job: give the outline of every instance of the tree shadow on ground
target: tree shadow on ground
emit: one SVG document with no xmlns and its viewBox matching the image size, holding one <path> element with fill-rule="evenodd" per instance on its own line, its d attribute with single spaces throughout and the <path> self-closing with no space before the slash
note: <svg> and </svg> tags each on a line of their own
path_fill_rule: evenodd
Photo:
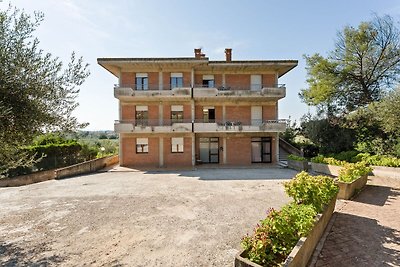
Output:
<svg viewBox="0 0 400 267">
<path fill-rule="evenodd" d="M 400 266 L 400 231 L 380 225 L 377 220 L 367 218 L 343 213 L 337 213 L 337 216 L 324 244 L 323 248 L 319 256 L 315 266 L 396 266 Z"/>
<path fill-rule="evenodd" d="M 359 195 L 353 199 L 352 200 L 352 201 L 373 205 L 380 206 L 389 205 L 393 202 L 393 200 L 400 196 L 400 190 L 395 188 L 385 186 L 371 185 L 367 185 Z"/>
<path fill-rule="evenodd" d="M 19 266 L 42 267 L 60 265 L 65 259 L 64 257 L 56 255 L 46 256 L 41 256 L 39 255 L 47 250 L 45 243 L 40 245 L 32 248 L 24 248 L 12 243 L 10 244 L 0 243 L 0 265 L 6 267 Z"/>
</svg>

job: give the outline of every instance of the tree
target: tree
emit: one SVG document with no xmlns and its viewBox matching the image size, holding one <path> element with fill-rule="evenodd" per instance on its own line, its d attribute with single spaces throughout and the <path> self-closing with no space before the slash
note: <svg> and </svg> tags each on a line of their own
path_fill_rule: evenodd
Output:
<svg viewBox="0 0 400 267">
<path fill-rule="evenodd" d="M 371 21 L 363 22 L 356 28 L 348 26 L 338 33 L 334 51 L 330 52 L 326 58 L 318 54 L 310 56 L 305 56 L 308 76 L 307 81 L 309 87 L 301 91 L 300 96 L 307 104 L 316 106 L 329 116 L 346 113 L 365 106 L 374 101 L 379 101 L 398 81 L 400 74 L 400 36 L 399 31 L 394 24 L 392 17 L 387 15 L 382 17 L 375 16 Z"/>
<path fill-rule="evenodd" d="M 75 101 L 79 91 L 79 87 L 89 75 L 88 65 L 83 63 L 82 58 L 77 58 L 73 52 L 70 61 L 65 68 L 61 61 L 56 57 L 39 49 L 39 40 L 32 35 L 43 20 L 44 16 L 42 12 L 35 12 L 33 17 L 10 5 L 8 9 L 0 12 L 0 106 L 1 110 L 0 119 L 0 176 L 5 174 L 7 170 L 18 165 L 28 164 L 32 160 L 24 155 L 20 147 L 29 144 L 35 136 L 44 132 L 60 130 L 72 131 L 87 125 L 78 123 L 77 119 L 72 116 L 72 112 L 78 105 Z"/>
</svg>

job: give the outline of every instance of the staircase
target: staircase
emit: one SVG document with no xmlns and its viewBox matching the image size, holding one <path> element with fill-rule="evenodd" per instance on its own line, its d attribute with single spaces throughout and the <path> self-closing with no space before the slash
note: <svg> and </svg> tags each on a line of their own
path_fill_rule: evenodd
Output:
<svg viewBox="0 0 400 267">
<path fill-rule="evenodd" d="M 279 138 L 279 166 L 283 167 L 287 167 L 287 158 L 289 154 L 297 155 L 298 156 L 302 156 L 302 152 L 298 149 L 287 142 L 281 138 Z"/>
</svg>

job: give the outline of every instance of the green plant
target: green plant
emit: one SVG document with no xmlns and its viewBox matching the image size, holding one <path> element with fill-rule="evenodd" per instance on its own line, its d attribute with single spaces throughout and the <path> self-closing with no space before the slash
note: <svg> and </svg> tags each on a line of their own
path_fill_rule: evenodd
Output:
<svg viewBox="0 0 400 267">
<path fill-rule="evenodd" d="M 344 165 L 344 166 L 339 172 L 338 180 L 342 182 L 346 182 L 348 183 L 352 182 L 360 177 L 364 175 L 366 175 L 372 171 L 372 168 L 367 166 L 366 162 L 360 161 L 362 162 L 352 163 L 348 163 Z"/>
<path fill-rule="evenodd" d="M 288 154 L 288 159 L 298 161 L 307 161 L 307 159 L 303 157 L 291 154 L 289 156 Z"/>
<path fill-rule="evenodd" d="M 333 179 L 327 176 L 317 175 L 319 176 L 312 176 L 307 173 L 303 171 L 295 176 L 295 178 L 288 182 L 284 183 L 285 192 L 294 199 L 296 203 L 300 203 L 308 205 L 313 205 L 317 212 L 322 212 L 324 207 L 338 192 L 338 187 L 334 183 Z"/>
<path fill-rule="evenodd" d="M 344 161 L 338 160 L 332 157 L 326 157 L 322 155 L 318 155 L 318 156 L 311 158 L 311 162 L 318 163 L 320 163 L 332 165 L 342 166 L 347 163 Z"/>
<path fill-rule="evenodd" d="M 361 153 L 357 155 L 357 159 L 365 162 L 369 165 L 381 166 L 394 167 L 400 167 L 400 158 L 382 155 L 371 155 L 368 153 Z"/>
<path fill-rule="evenodd" d="M 252 236 L 247 235 L 242 240 L 241 245 L 247 253 L 247 256 L 251 261 L 264 266 L 275 266 L 282 262 L 289 254 L 300 238 L 307 235 L 314 225 L 315 217 L 317 213 L 312 205 L 297 205 L 295 202 L 290 204 L 286 205 L 279 211 L 271 209 L 265 219 L 260 221 L 260 224 L 257 225 Z"/>
</svg>

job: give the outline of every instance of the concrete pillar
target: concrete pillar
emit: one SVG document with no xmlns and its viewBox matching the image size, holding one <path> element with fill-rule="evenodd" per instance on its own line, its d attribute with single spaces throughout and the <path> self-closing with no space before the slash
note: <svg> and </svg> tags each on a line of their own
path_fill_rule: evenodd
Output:
<svg viewBox="0 0 400 267">
<path fill-rule="evenodd" d="M 222 120 L 224 124 L 226 120 L 226 107 L 224 103 L 222 106 Z"/>
<path fill-rule="evenodd" d="M 276 147 L 276 163 L 279 163 L 279 132 L 276 133 L 276 139 L 275 137 L 276 141 L 275 143 Z"/>
<path fill-rule="evenodd" d="M 226 87 L 226 82 L 225 73 L 223 73 L 222 76 L 222 86 L 225 87 Z"/>
<path fill-rule="evenodd" d="M 161 70 L 159 73 L 159 90 L 163 90 L 163 73 Z"/>
<path fill-rule="evenodd" d="M 163 137 L 159 137 L 159 167 L 164 167 L 164 152 Z"/>
<path fill-rule="evenodd" d="M 159 126 L 162 126 L 163 124 L 163 105 L 161 101 L 159 104 L 159 116 L 158 114 L 159 118 Z"/>
<path fill-rule="evenodd" d="M 192 133 L 192 166 L 194 167 L 196 163 L 195 152 L 195 135 L 196 134 Z"/>
<path fill-rule="evenodd" d="M 224 137 L 223 138 L 223 164 L 227 164 L 227 150 L 226 139 L 228 138 Z"/>
<path fill-rule="evenodd" d="M 125 162 L 123 160 L 123 134 L 120 133 L 119 136 L 119 164 L 120 166 L 124 165 L 121 163 Z"/>
<path fill-rule="evenodd" d="M 194 68 L 192 68 L 191 71 L 191 87 L 194 87 L 195 83 L 195 80 L 194 75 L 195 77 L 194 72 Z"/>
</svg>

